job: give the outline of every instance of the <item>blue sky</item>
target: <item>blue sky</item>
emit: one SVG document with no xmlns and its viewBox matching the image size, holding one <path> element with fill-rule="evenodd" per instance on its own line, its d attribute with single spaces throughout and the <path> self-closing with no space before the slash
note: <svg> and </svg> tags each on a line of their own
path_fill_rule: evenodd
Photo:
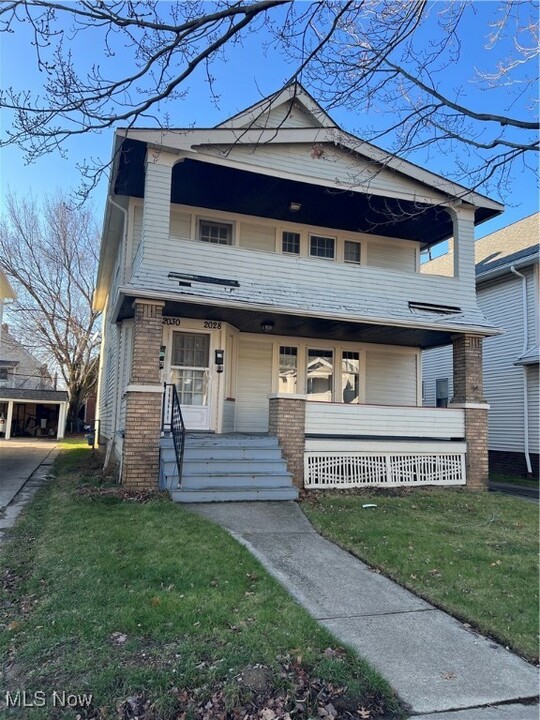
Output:
<svg viewBox="0 0 540 720">
<path fill-rule="evenodd" d="M 203 74 L 199 72 L 189 80 L 187 97 L 164 105 L 162 110 L 170 114 L 170 123 L 176 127 L 212 126 L 279 88 L 288 77 L 290 66 L 280 57 L 273 53 L 271 61 L 265 57 L 262 48 L 263 35 L 251 34 L 242 48 L 236 47 L 227 53 L 227 61 L 219 64 L 216 74 L 216 87 L 220 96 L 218 108 L 213 103 Z M 68 192 L 80 184 L 76 163 L 90 157 L 109 159 L 113 135 L 112 130 L 101 134 L 79 138 L 68 146 L 68 156 L 49 155 L 28 166 L 24 164 L 22 152 L 13 147 L 0 151 L 0 191 L 3 199 L 8 189 L 20 195 L 31 194 L 37 198 L 58 188 Z M 43 79 L 29 54 L 28 35 L 24 28 L 11 35 L 3 34 L 0 52 L 2 87 L 13 86 L 22 89 L 35 89 L 40 87 Z M 478 237 L 516 221 L 538 210 L 537 174 L 530 170 L 516 172 L 511 184 L 510 196 L 505 199 L 507 209 L 503 216 L 480 226 L 477 231 Z M 471 15 L 469 40 L 474 37 L 474 42 L 464 42 L 461 68 L 454 69 L 456 83 L 468 83 L 463 70 L 472 65 L 480 68 L 486 57 L 481 52 L 483 41 L 478 32 L 485 15 L 491 13 L 495 3 L 477 3 L 475 19 Z M 364 119 L 341 108 L 335 108 L 331 113 L 335 120 L 346 130 L 362 136 Z M 419 153 L 409 159 L 435 172 L 444 172 L 445 159 L 439 155 Z M 92 58 L 96 47 L 95 38 L 81 35 L 77 40 L 76 53 L 85 61 Z M 102 216 L 106 195 L 106 184 L 102 181 L 92 194 L 91 201 L 98 218 Z M 479 110 L 488 101 L 479 94 L 475 99 Z M 125 63 L 125 58 L 120 55 L 117 63 Z"/>
</svg>

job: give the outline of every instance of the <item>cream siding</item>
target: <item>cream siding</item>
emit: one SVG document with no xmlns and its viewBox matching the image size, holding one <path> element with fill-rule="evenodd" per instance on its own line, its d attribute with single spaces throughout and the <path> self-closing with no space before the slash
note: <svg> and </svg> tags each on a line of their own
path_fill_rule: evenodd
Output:
<svg viewBox="0 0 540 720">
<path fill-rule="evenodd" d="M 125 428 L 126 395 L 125 391 L 130 379 L 133 349 L 132 342 L 132 332 L 133 324 L 131 320 L 124 320 L 121 325 L 120 354 L 120 375 L 118 384 L 119 388 L 119 418 L 118 423 L 119 429 Z"/>
<path fill-rule="evenodd" d="M 236 432 L 268 432 L 268 399 L 272 386 L 272 342 L 255 342 L 249 339 L 240 338 L 238 357 L 237 386 L 235 428 Z"/>
<path fill-rule="evenodd" d="M 192 218 L 191 214 L 173 207 L 171 208 L 170 223 L 170 234 L 172 238 L 181 239 L 189 239 L 191 236 L 191 228 Z"/>
<path fill-rule="evenodd" d="M 367 256 L 367 264 L 375 267 L 412 272 L 416 272 L 417 268 L 417 249 L 414 243 L 402 244 L 378 242 L 369 242 Z"/>
<path fill-rule="evenodd" d="M 118 336 L 117 326 L 108 322 L 104 340 L 105 344 L 103 365 L 104 381 L 101 388 L 100 407 L 100 417 L 101 423 L 100 432 L 107 440 L 111 440 L 115 430 L 113 426 L 114 420 L 115 392 L 117 380 Z"/>
<path fill-rule="evenodd" d="M 239 246 L 246 248 L 271 252 L 275 251 L 275 227 L 268 225 L 264 225 L 252 223 L 240 222 Z"/>
<path fill-rule="evenodd" d="M 244 127 L 275 128 L 281 127 L 294 128 L 317 127 L 321 124 L 293 101 L 282 104 L 268 112 L 263 113 L 251 123 L 247 123 Z"/>
<path fill-rule="evenodd" d="M 408 353 L 397 353 L 389 352 L 383 349 L 377 350 L 370 350 L 366 351 L 366 403 L 371 404 L 398 405 L 413 406 L 417 404 L 417 355 L 415 351 Z"/>
<path fill-rule="evenodd" d="M 207 155 L 220 158 L 226 156 L 228 160 L 244 165 L 246 170 L 255 169 L 260 167 L 276 171 L 283 176 L 304 176 L 314 182 L 336 184 L 344 188 L 368 187 L 372 191 L 380 194 L 399 195 L 406 197 L 417 196 L 435 201 L 445 201 L 444 195 L 422 184 L 361 157 L 352 151 L 343 150 L 330 143 L 322 144 L 315 149 L 311 143 L 301 144 L 282 143 L 276 144 L 221 146 L 199 146 L 198 153 L 202 160 Z"/>
</svg>

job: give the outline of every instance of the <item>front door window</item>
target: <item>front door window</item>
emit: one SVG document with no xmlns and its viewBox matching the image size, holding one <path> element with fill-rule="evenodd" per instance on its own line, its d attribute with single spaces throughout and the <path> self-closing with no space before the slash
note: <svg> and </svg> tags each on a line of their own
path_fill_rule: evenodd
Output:
<svg viewBox="0 0 540 720">
<path fill-rule="evenodd" d="M 171 369 L 173 382 L 176 386 L 181 406 L 208 406 L 209 354 L 210 336 L 206 334 L 188 333 L 173 333 L 173 342 Z"/>
</svg>

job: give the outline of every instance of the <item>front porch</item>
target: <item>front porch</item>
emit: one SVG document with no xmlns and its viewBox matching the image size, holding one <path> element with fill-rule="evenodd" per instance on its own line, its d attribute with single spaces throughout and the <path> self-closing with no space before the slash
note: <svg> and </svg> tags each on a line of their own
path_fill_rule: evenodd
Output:
<svg viewBox="0 0 540 720">
<path fill-rule="evenodd" d="M 163 382 L 176 389 L 187 430 L 213 434 L 216 440 L 232 433 L 269 435 L 276 438 L 296 488 L 450 484 L 483 490 L 487 481 L 487 406 L 482 398 L 481 355 L 482 341 L 478 336 L 456 335 L 452 338 L 454 349 L 454 397 L 449 408 L 421 407 L 421 369 L 419 348 L 339 340 L 306 339 L 301 337 L 240 332 L 228 323 L 182 318 L 173 325 L 168 317 L 163 318 L 161 302 L 137 300 L 132 324 L 133 344 L 131 375 L 122 400 L 121 414 L 126 418 L 122 445 L 123 483 L 136 486 L 157 484 L 160 473 L 160 437 L 170 421 L 163 413 Z M 246 473 L 254 476 L 258 473 L 246 466 Z"/>
</svg>

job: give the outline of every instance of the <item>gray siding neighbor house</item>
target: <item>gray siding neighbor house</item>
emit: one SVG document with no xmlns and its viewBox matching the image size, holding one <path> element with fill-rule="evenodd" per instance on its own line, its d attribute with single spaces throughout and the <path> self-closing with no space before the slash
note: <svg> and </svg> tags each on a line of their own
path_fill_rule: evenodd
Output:
<svg viewBox="0 0 540 720">
<path fill-rule="evenodd" d="M 475 298 L 474 227 L 502 212 L 502 205 L 383 151 L 342 130 L 302 87 L 295 83 L 213 128 L 162 129 L 134 128 L 116 130 L 94 306 L 104 312 L 99 388 L 100 440 L 118 461 L 122 483 L 132 487 L 155 487 L 158 483 L 178 501 L 291 498 L 299 488 L 450 484 L 482 489 L 487 483 L 487 411 L 481 389 L 482 341 L 499 331 L 483 314 Z M 454 345 L 456 398 L 452 407 L 428 408 L 421 406 L 421 350 Z M 421 272 L 420 251 L 452 236 L 457 240 L 454 278 L 432 277 Z"/>
<path fill-rule="evenodd" d="M 539 261 L 540 213 L 536 213 L 475 242 L 477 302 L 488 320 L 503 330 L 501 335 L 486 339 L 484 346 L 484 396 L 489 405 L 489 458 L 491 471 L 538 475 L 539 431 Z M 423 353 L 423 394 L 425 406 L 445 405 L 453 396 L 453 364 L 451 347 L 428 350 Z M 448 253 L 424 264 L 421 271 L 442 276 L 449 274 L 453 263 L 453 249 Z"/>
</svg>

